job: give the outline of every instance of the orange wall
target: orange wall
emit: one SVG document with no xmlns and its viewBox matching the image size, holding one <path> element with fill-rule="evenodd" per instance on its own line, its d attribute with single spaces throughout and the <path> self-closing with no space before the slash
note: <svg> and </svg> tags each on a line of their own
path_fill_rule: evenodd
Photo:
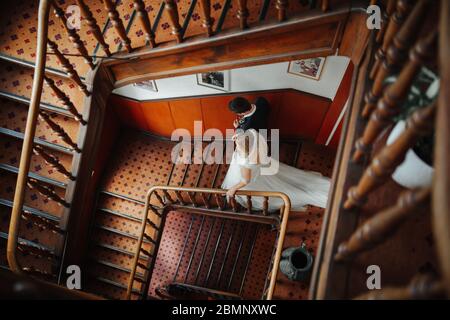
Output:
<svg viewBox="0 0 450 320">
<path fill-rule="evenodd" d="M 279 128 L 282 136 L 315 140 L 330 108 L 331 100 L 294 90 L 280 90 L 278 91 L 253 93 L 245 94 L 234 94 L 204 97 L 197 97 L 158 101 L 136 101 L 116 95 L 111 96 L 111 102 L 124 125 L 133 127 L 159 135 L 170 137 L 173 130 L 177 128 L 186 128 L 194 136 L 194 121 L 203 121 L 203 130 L 217 127 L 223 134 L 227 128 L 232 129 L 232 124 L 235 116 L 228 108 L 229 101 L 239 95 L 253 101 L 259 96 L 263 96 L 270 102 L 269 128 Z"/>
</svg>

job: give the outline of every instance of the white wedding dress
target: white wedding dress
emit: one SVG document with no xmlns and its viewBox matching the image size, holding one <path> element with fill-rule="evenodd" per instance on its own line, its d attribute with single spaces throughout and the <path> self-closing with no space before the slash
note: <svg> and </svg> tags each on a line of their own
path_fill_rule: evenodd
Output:
<svg viewBox="0 0 450 320">
<path fill-rule="evenodd" d="M 279 169 L 277 173 L 273 175 L 261 175 L 261 165 L 252 163 L 235 150 L 232 157 L 228 171 L 222 185 L 222 189 L 229 189 L 243 180 L 241 173 L 241 166 L 251 169 L 251 181 L 240 190 L 267 191 L 272 191 L 283 192 L 290 198 L 292 211 L 304 211 L 306 205 L 310 205 L 325 208 L 327 203 L 328 194 L 330 187 L 330 179 L 317 172 L 301 170 L 279 162 Z M 273 211 L 277 210 L 282 206 L 283 202 L 280 198 L 269 197 L 269 211 Z M 263 197 L 252 197 L 252 208 L 259 210 L 263 208 Z M 246 196 L 236 196 L 236 200 L 245 208 L 247 204 Z M 269 161 L 277 161 L 274 158 Z"/>
</svg>

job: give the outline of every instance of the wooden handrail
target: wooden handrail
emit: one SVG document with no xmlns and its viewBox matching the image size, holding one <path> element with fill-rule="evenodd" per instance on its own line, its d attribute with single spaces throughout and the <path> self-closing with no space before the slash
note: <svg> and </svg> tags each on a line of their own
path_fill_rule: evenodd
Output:
<svg viewBox="0 0 450 320">
<path fill-rule="evenodd" d="M 154 186 L 147 191 L 144 213 L 142 220 L 140 234 L 135 253 L 128 284 L 126 298 L 130 299 L 133 290 L 133 286 L 135 279 L 136 270 L 139 262 L 140 251 L 144 238 L 145 233 L 147 226 L 148 214 L 149 210 L 156 211 L 150 201 L 152 195 L 157 194 L 157 191 L 163 192 L 171 191 L 175 192 L 177 195 L 182 192 L 191 193 L 209 194 L 214 195 L 226 196 L 227 190 L 222 189 L 202 188 L 190 188 L 170 186 Z M 280 261 L 291 205 L 289 197 L 285 194 L 280 192 L 274 192 L 243 190 L 238 190 L 235 194 L 238 196 L 255 197 L 273 197 L 281 199 L 284 203 L 280 211 L 281 216 L 281 220 L 279 228 L 279 233 L 275 253 L 273 259 L 273 266 L 271 270 L 269 286 L 268 285 L 266 299 L 271 300 L 272 298 L 277 276 L 278 266 Z M 223 211 L 222 215 L 227 215 L 235 219 L 240 220 L 239 215 L 228 211 Z"/>
<path fill-rule="evenodd" d="M 432 207 L 432 211 L 433 231 L 436 243 L 443 283 L 446 289 L 447 295 L 450 298 L 450 235 L 449 231 L 450 221 L 450 201 L 448 195 L 450 188 L 450 94 L 449 86 L 450 82 L 450 65 L 448 58 L 450 51 L 450 30 L 449 26 L 450 16 L 450 1 L 441 1 L 441 6 L 439 50 L 439 66 L 441 77 L 441 86 L 436 119 L 436 128 L 435 149 L 434 159 L 435 172 L 433 184 Z"/>
<path fill-rule="evenodd" d="M 51 0 L 41 0 L 39 4 L 38 15 L 37 45 L 36 50 L 36 61 L 33 79 L 33 84 L 24 137 L 15 192 L 14 197 L 14 201 L 12 210 L 8 235 L 7 252 L 7 258 L 11 271 L 18 273 L 22 273 L 22 269 L 17 259 L 16 254 L 18 242 L 18 235 L 24 199 L 33 147 L 34 136 L 36 129 L 43 86 L 46 58 L 48 31 L 48 22 Z"/>
</svg>

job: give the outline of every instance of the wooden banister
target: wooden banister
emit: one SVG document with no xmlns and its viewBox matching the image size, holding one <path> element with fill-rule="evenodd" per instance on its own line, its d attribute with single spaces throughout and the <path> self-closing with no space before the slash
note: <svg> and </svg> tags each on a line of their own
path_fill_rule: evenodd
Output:
<svg viewBox="0 0 450 320">
<path fill-rule="evenodd" d="M 349 189 L 347 200 L 344 204 L 344 209 L 350 209 L 356 206 L 360 206 L 364 204 L 366 196 L 383 182 L 396 168 L 404 159 L 408 150 L 415 144 L 418 138 L 431 132 L 433 128 L 433 121 L 436 110 L 436 103 L 433 103 L 432 105 L 414 112 L 407 122 L 405 131 L 391 144 L 384 147 L 374 158 L 369 166 L 364 173 L 357 185 Z"/>
<path fill-rule="evenodd" d="M 366 104 L 363 110 L 362 115 L 363 118 L 368 118 L 372 112 L 383 92 L 385 79 L 390 74 L 402 63 L 407 59 L 406 55 L 408 51 L 413 44 L 422 25 L 422 23 L 427 13 L 427 8 L 431 2 L 427 0 L 422 0 L 416 4 L 413 10 L 399 30 L 395 30 L 396 34 L 392 39 L 389 39 L 389 43 L 384 49 L 384 44 L 377 53 L 379 59 L 374 65 L 374 69 L 375 77 L 372 89 L 368 94 L 366 98 Z M 379 68 L 377 68 L 377 62 L 379 62 Z"/>
<path fill-rule="evenodd" d="M 380 133 L 388 124 L 392 122 L 392 117 L 399 113 L 401 105 L 404 101 L 416 76 L 425 61 L 432 56 L 435 48 L 437 37 L 437 29 L 433 29 L 425 38 L 419 40 L 410 53 L 410 59 L 401 71 L 396 81 L 386 89 L 382 98 L 377 105 L 377 109 L 373 112 L 361 138 L 357 140 L 355 147 L 356 149 L 353 156 L 353 161 L 358 162 L 370 151 L 370 147 L 374 142 Z"/>
<path fill-rule="evenodd" d="M 159 244 L 163 221 L 163 214 L 176 206 L 163 203 L 160 207 L 155 207 L 151 202 L 151 198 L 156 192 L 172 191 L 182 199 L 181 192 L 188 195 L 192 194 L 195 200 L 195 194 L 203 195 L 209 194 L 218 197 L 225 197 L 227 190 L 220 189 L 198 188 L 189 188 L 170 186 L 154 186 L 147 191 L 143 220 L 141 224 L 141 230 L 135 253 L 133 264 L 129 278 L 126 298 L 130 299 L 134 285 L 137 268 L 139 265 L 150 277 L 153 267 L 154 261 L 150 261 L 148 265 L 142 265 L 140 266 L 139 258 L 144 238 L 153 244 L 152 249 L 148 253 L 155 257 Z M 249 207 L 246 215 L 227 211 L 221 211 L 220 205 L 220 201 L 217 201 L 219 210 L 214 210 L 205 205 L 204 214 L 208 211 L 210 215 L 217 217 L 225 217 L 229 219 L 248 221 L 258 221 L 261 219 L 267 219 L 266 213 L 257 213 L 252 211 L 251 197 L 262 197 L 267 200 L 270 197 L 282 199 L 283 205 L 279 213 L 278 225 L 279 231 L 278 239 L 274 251 L 271 270 L 269 268 L 270 278 L 269 285 L 265 288 L 267 293 L 266 298 L 272 299 L 274 289 L 285 235 L 289 213 L 291 206 L 289 197 L 283 193 L 279 192 L 270 192 L 243 190 L 238 190 L 235 196 L 243 196 L 247 199 L 247 203 Z M 163 212 L 160 216 L 160 221 L 155 224 L 148 216 L 149 211 L 156 212 L 156 211 Z M 201 212 L 199 206 L 187 205 L 180 201 L 181 205 L 186 209 L 190 208 L 194 212 Z M 149 225 L 155 230 L 157 234 L 154 238 L 148 232 Z M 146 296 L 149 278 L 141 294 Z"/>
<path fill-rule="evenodd" d="M 51 0 L 41 0 L 39 4 L 38 15 L 37 45 L 36 50 L 36 60 L 33 79 L 33 84 L 24 137 L 15 192 L 8 234 L 7 253 L 7 259 L 11 270 L 16 273 L 23 273 L 16 256 L 16 251 L 18 243 L 18 235 L 25 193 L 33 146 L 33 142 L 36 129 L 37 121 L 43 86 L 47 46 L 48 32 L 48 22 Z"/>
<path fill-rule="evenodd" d="M 432 219 L 433 231 L 443 283 L 446 289 L 447 294 L 447 298 L 450 298 L 450 236 L 449 228 L 450 224 L 450 198 L 448 195 L 450 188 L 450 80 L 450 62 L 448 57 L 450 56 L 450 1 L 441 1 L 441 13 L 439 29 L 440 30 L 439 49 L 439 69 L 441 77 L 441 86 L 436 119 L 434 155 L 434 163 L 435 173 L 433 183 L 432 210 Z"/>
</svg>

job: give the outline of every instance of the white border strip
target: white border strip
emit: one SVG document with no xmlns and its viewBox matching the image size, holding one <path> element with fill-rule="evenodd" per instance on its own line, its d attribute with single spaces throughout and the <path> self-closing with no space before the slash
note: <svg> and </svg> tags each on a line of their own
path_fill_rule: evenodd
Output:
<svg viewBox="0 0 450 320">
<path fill-rule="evenodd" d="M 328 146 L 332 139 L 340 123 L 341 122 L 344 115 L 348 107 L 349 101 L 349 99 L 348 98 L 345 104 L 343 109 L 342 109 L 340 114 L 329 136 L 325 144 L 327 146 Z"/>
</svg>

